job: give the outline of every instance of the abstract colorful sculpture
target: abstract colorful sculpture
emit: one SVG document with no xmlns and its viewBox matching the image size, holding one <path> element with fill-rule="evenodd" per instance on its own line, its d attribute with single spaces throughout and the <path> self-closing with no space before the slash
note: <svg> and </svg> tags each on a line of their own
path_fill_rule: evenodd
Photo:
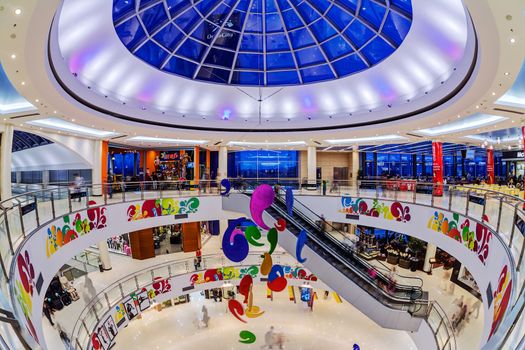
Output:
<svg viewBox="0 0 525 350">
<path fill-rule="evenodd" d="M 248 254 L 249 250 L 248 242 L 243 232 L 236 227 L 246 220 L 246 218 L 242 217 L 232 221 L 226 230 L 223 236 L 222 245 L 223 251 L 226 257 L 230 260 L 236 262 L 240 262 L 246 258 Z"/>
<path fill-rule="evenodd" d="M 307 260 L 306 258 L 302 258 L 301 254 L 307 240 L 307 235 L 306 230 L 302 229 L 297 239 L 296 248 L 296 258 L 298 262 L 303 263 Z"/>
<path fill-rule="evenodd" d="M 263 213 L 267 208 L 271 206 L 274 200 L 275 196 L 273 189 L 271 186 L 264 184 L 257 187 L 254 191 L 251 197 L 250 202 L 250 211 L 253 222 L 265 230 L 269 230 L 270 228 L 264 222 L 262 217 Z"/>
</svg>

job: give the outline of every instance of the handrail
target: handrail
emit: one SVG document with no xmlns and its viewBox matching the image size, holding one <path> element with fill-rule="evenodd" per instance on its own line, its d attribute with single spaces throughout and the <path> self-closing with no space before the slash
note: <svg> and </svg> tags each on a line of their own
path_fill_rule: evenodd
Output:
<svg viewBox="0 0 525 350">
<path fill-rule="evenodd" d="M 523 208 L 524 200 L 518 197 L 491 189 L 458 184 L 434 184 L 409 180 L 394 180 L 380 180 L 336 181 L 339 185 L 335 191 L 326 195 L 350 195 L 358 197 L 367 190 L 361 188 L 363 184 L 375 185 L 375 198 L 396 199 L 405 190 L 401 189 L 403 182 L 414 184 L 414 190 L 405 192 L 414 193 L 408 200 L 414 203 L 422 203 L 431 206 L 448 210 L 454 199 L 467 197 L 467 201 L 459 207 L 455 206 L 454 211 L 459 213 L 463 210 L 466 217 L 483 222 L 480 208 L 484 211 L 496 211 L 487 225 L 493 228 L 499 239 L 512 249 L 517 271 L 524 267 L 525 239 L 523 233 L 515 226 L 514 219 L 525 220 L 525 212 Z M 57 208 L 55 214 L 55 208 L 71 199 L 72 192 L 68 189 L 66 198 L 54 198 L 53 193 L 57 192 L 57 188 L 37 190 L 11 197 L 0 202 L 0 266 L 4 275 L 0 274 L 0 283 L 7 281 L 9 276 L 7 272 L 13 256 L 21 242 L 27 239 L 26 232 L 30 232 L 44 224 L 57 217 L 88 208 L 94 208 L 108 203 L 108 183 L 101 184 L 86 184 L 86 203 L 79 209 L 77 205 L 72 208 Z M 190 181 L 163 181 L 166 187 L 155 188 L 160 182 L 113 183 L 117 185 L 124 184 L 125 187 L 136 183 L 136 191 L 132 192 L 114 193 L 118 198 L 112 202 L 127 202 L 141 198 L 148 192 L 160 192 L 161 197 L 165 191 L 177 191 L 181 196 L 190 186 Z M 515 330 L 512 326 L 513 320 L 506 317 L 491 341 L 494 348 L 500 348 Z M 26 215 L 21 213 L 22 203 L 16 203 L 19 198 L 24 205 L 35 204 L 34 212 L 38 211 L 40 206 L 51 206 L 53 210 L 53 217 L 45 217 L 32 214 Z M 220 187 L 217 180 L 199 180 L 191 182 L 201 189 L 208 189 L 216 194 Z M 522 315 L 516 311 L 522 310 L 525 305 L 517 302 L 524 295 L 521 290 L 519 295 L 514 295 L 506 315 Z M 259 182 L 274 183 L 287 181 L 297 185 L 300 190 L 301 185 L 310 182 L 303 179 L 285 178 L 287 179 L 253 179 Z M 97 193 L 103 194 L 104 204 L 90 206 L 87 201 Z M 439 203 L 435 203 L 434 189 L 440 187 L 444 191 Z M 479 197 L 485 202 L 469 205 L 469 200 L 472 195 Z M 305 189 L 303 193 L 319 193 L 321 189 L 317 180 L 315 192 Z M 524 284 L 524 278 L 520 275 L 515 287 L 521 288 Z M 239 180 L 246 181 L 250 179 L 231 179 L 232 185 Z M 430 190 L 422 194 L 416 190 L 423 189 Z M 43 194 L 43 199 L 37 198 L 37 194 Z M 191 191 L 183 194 L 192 195 Z M 394 187 L 390 185 L 397 183 Z"/>
</svg>

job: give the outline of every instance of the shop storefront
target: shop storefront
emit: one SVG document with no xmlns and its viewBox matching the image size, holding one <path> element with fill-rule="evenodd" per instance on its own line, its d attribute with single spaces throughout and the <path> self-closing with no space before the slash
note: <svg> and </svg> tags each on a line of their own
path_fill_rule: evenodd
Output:
<svg viewBox="0 0 525 350">
<path fill-rule="evenodd" d="M 508 176 L 515 176 L 519 177 L 524 175 L 524 170 L 525 166 L 524 161 L 524 151 L 503 151 L 501 158 L 501 171 Z"/>
</svg>

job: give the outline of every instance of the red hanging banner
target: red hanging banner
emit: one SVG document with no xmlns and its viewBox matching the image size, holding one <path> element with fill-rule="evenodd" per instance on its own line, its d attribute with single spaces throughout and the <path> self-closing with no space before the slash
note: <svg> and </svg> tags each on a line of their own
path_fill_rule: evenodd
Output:
<svg viewBox="0 0 525 350">
<path fill-rule="evenodd" d="M 433 194 L 436 196 L 443 196 L 443 165 L 442 142 L 432 142 L 433 162 L 433 181 L 434 187 Z"/>
<path fill-rule="evenodd" d="M 494 153 L 493 149 L 487 149 L 487 159 L 486 163 L 487 167 L 487 184 L 494 184 Z"/>
<path fill-rule="evenodd" d="M 524 152 L 523 151 L 524 157 L 524 161 L 525 159 L 525 126 L 522 126 L 522 144 Z M 523 176 L 524 186 L 525 184 L 525 176 Z M 523 205 L 523 209 L 525 210 L 525 202 Z M 524 193 L 524 200 L 525 198 L 525 191 Z M 525 189 L 525 186 L 524 187 Z"/>
</svg>

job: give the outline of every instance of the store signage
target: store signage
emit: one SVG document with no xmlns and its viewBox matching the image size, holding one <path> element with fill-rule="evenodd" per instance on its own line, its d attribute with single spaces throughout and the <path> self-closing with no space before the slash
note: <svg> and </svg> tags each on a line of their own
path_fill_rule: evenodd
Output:
<svg viewBox="0 0 525 350">
<path fill-rule="evenodd" d="M 432 142 L 433 162 L 433 183 L 435 186 L 433 192 L 434 196 L 443 196 L 443 161 L 442 142 Z"/>
<path fill-rule="evenodd" d="M 492 149 L 488 149 L 487 152 L 487 160 L 486 164 L 487 168 L 487 175 L 488 179 L 487 180 L 487 184 L 494 184 L 494 150 Z"/>
<path fill-rule="evenodd" d="M 177 152 L 160 152 L 159 158 L 161 161 L 174 160 L 178 160 L 179 158 L 179 153 Z"/>
<path fill-rule="evenodd" d="M 346 214 L 346 219 L 355 220 L 359 220 L 359 215 L 353 214 Z"/>
<path fill-rule="evenodd" d="M 35 210 L 36 206 L 36 202 L 32 202 L 34 203 L 31 203 L 21 207 L 21 211 L 22 215 L 25 215 Z"/>
<path fill-rule="evenodd" d="M 188 214 L 176 214 L 175 216 L 174 214 L 174 219 L 183 219 L 188 218 Z"/>
<path fill-rule="evenodd" d="M 502 159 L 505 160 L 520 160 L 524 159 L 525 155 L 524 151 L 504 151 L 506 152 L 502 152 Z"/>
<path fill-rule="evenodd" d="M 486 198 L 477 196 L 469 195 L 469 202 L 476 203 L 474 204 L 484 205 L 485 203 L 485 199 Z"/>
</svg>

